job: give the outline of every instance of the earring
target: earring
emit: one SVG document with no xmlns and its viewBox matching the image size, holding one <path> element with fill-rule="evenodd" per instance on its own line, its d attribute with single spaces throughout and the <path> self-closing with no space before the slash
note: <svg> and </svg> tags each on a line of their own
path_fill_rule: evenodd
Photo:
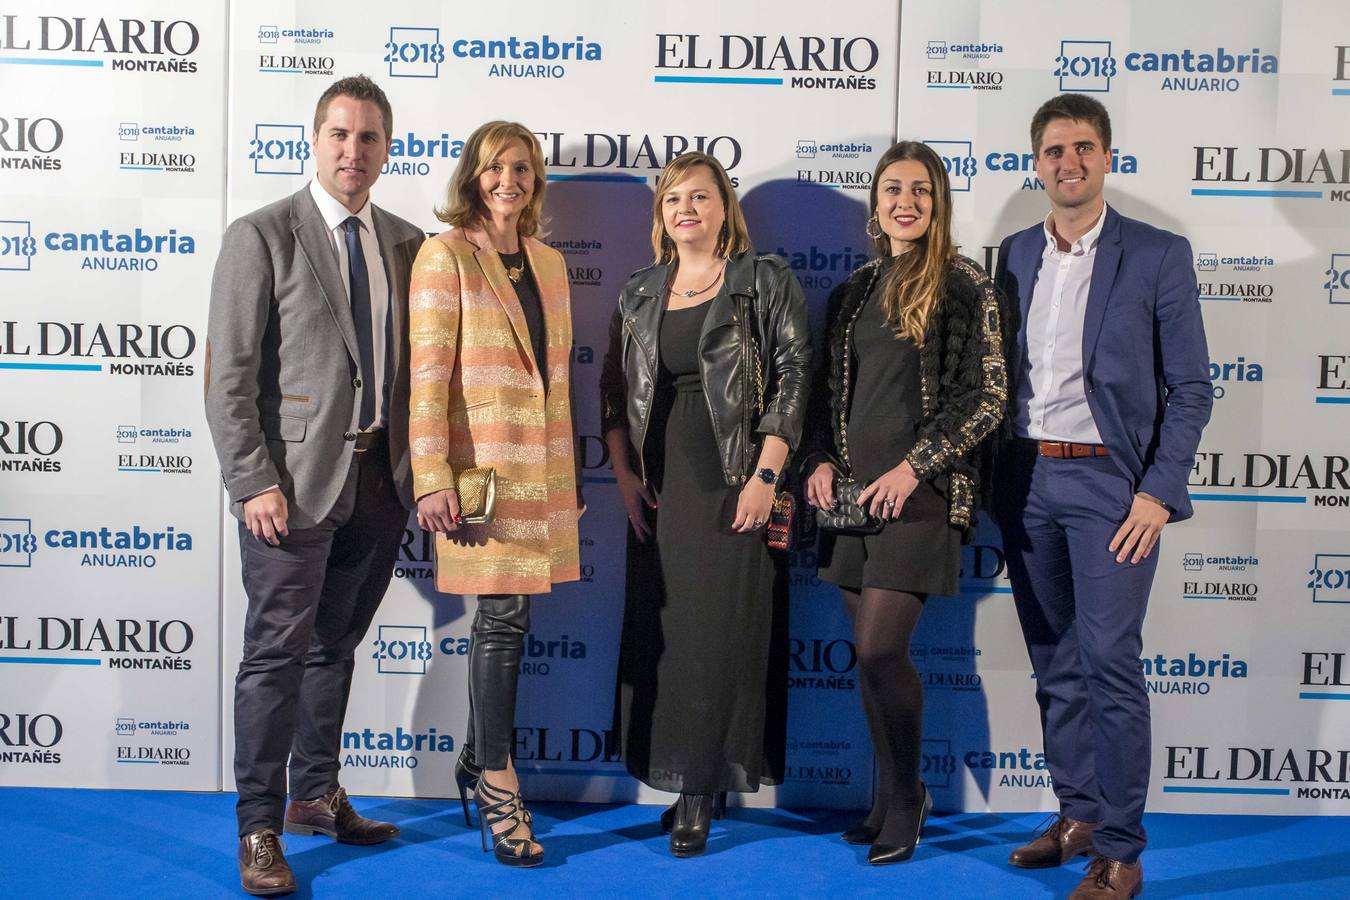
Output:
<svg viewBox="0 0 1350 900">
<path fill-rule="evenodd" d="M 880 225 L 878 215 L 874 212 L 869 219 L 865 228 L 865 234 L 870 238 L 874 240 L 880 239 L 883 235 Z"/>
</svg>

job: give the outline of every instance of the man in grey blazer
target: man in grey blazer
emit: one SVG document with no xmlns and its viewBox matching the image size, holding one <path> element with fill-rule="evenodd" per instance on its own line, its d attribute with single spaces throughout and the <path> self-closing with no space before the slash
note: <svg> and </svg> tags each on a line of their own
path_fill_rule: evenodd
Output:
<svg viewBox="0 0 1350 900">
<path fill-rule="evenodd" d="M 289 763 L 290 806 L 285 811 L 285 830 L 303 834 L 324 833 L 344 843 L 374 844 L 398 835 L 398 827 L 358 816 L 339 783 L 339 747 L 355 653 L 387 588 L 412 499 L 408 441 L 408 286 L 412 262 L 424 236 L 415 226 L 369 203 L 369 192 L 388 156 L 393 116 L 386 96 L 372 80 L 359 75 L 333 83 L 317 103 L 312 140 L 317 176 L 302 191 L 239 218 L 226 231 L 214 274 L 209 313 L 206 413 L 233 514 L 238 518 L 243 580 L 248 599 L 243 656 L 236 680 L 234 716 L 240 875 L 244 890 L 261 896 L 293 891 L 296 883 L 280 847 Z"/>
</svg>

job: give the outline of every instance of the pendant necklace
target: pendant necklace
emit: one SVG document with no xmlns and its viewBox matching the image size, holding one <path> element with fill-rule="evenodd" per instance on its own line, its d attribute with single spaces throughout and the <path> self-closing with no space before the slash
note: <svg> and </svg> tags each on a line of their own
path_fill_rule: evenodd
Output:
<svg viewBox="0 0 1350 900">
<path fill-rule="evenodd" d="M 508 278 L 514 284 L 518 284 L 523 276 L 524 272 L 524 263 L 523 250 L 519 250 L 514 253 L 509 254 L 499 251 L 499 255 L 505 267 Z"/>
<path fill-rule="evenodd" d="M 718 270 L 713 279 L 708 285 L 701 289 L 684 291 L 677 291 L 672 287 L 671 292 L 686 298 L 692 298 L 707 291 L 713 287 L 721 277 L 722 273 L 726 266 L 725 260 L 722 265 Z"/>
</svg>

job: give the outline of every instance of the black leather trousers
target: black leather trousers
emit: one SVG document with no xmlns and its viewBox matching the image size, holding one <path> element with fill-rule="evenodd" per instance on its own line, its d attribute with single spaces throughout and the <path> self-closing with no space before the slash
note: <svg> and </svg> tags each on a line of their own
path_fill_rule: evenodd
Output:
<svg viewBox="0 0 1350 900">
<path fill-rule="evenodd" d="M 473 748 L 472 756 L 477 765 L 486 771 L 506 769 L 514 739 L 514 724 L 517 688 L 524 636 L 529 632 L 529 595 L 479 595 L 478 608 L 471 627 L 468 680 L 470 704 L 471 734 L 466 737 L 466 743 Z"/>
</svg>

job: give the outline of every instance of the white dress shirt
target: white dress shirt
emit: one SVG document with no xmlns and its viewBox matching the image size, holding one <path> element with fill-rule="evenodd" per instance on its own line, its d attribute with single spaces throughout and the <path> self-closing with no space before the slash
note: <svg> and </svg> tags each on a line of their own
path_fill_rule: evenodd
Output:
<svg viewBox="0 0 1350 900">
<path fill-rule="evenodd" d="M 1044 226 L 1046 244 L 1026 321 L 1026 353 L 1021 368 L 1013 426 L 1017 435 L 1034 439 L 1097 444 L 1103 443 L 1087 402 L 1084 377 L 1083 334 L 1088 295 L 1098 242 L 1104 225 L 1105 207 L 1093 227 L 1064 251 L 1060 251 L 1048 216 Z"/>
<path fill-rule="evenodd" d="M 363 389 L 376 391 L 373 427 L 384 427 L 388 424 L 383 387 L 386 374 L 386 320 L 389 313 L 389 286 L 385 268 L 374 229 L 371 204 L 368 200 L 361 210 L 354 214 L 333 197 L 315 179 L 310 181 L 310 191 L 327 227 L 330 244 L 334 252 L 347 301 L 350 307 L 350 274 L 343 223 L 353 215 L 361 222 L 360 239 L 369 278 L 372 322 L 371 328 L 374 370 L 373 385 L 366 385 Z"/>
</svg>

